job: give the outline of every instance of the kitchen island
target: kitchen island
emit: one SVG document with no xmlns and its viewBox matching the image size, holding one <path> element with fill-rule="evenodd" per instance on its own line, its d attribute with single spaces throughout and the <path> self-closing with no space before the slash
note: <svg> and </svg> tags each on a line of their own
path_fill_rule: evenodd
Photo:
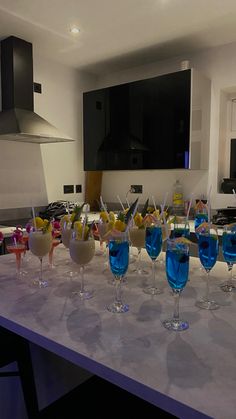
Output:
<svg viewBox="0 0 236 419">
<path fill-rule="evenodd" d="M 235 392 L 236 388 L 236 330 L 234 320 L 236 313 L 236 294 L 225 294 L 217 287 L 227 276 L 226 263 L 218 262 L 211 275 L 211 290 L 214 297 L 221 305 L 220 309 L 212 312 L 195 307 L 195 300 L 205 292 L 205 283 L 199 260 L 191 257 L 190 279 L 182 296 L 180 307 L 182 317 L 189 321 L 190 327 L 187 331 L 180 333 L 170 332 L 162 326 L 161 321 L 171 316 L 173 309 L 173 300 L 165 277 L 164 266 L 158 263 L 157 272 L 158 284 L 163 290 L 162 294 L 152 297 L 143 293 L 142 288 L 147 282 L 147 277 L 139 278 L 130 271 L 127 275 L 128 284 L 123 286 L 124 299 L 130 306 L 129 312 L 122 314 L 112 314 L 106 310 L 106 306 L 114 299 L 114 286 L 108 284 L 108 280 L 111 276 L 109 270 L 103 274 L 104 257 L 96 255 L 85 271 L 85 284 L 95 290 L 94 298 L 84 302 L 71 293 L 78 288 L 78 281 L 69 279 L 66 273 L 69 267 L 64 264 L 70 257 L 61 244 L 55 251 L 55 261 L 59 263 L 57 269 L 43 272 L 50 282 L 49 288 L 39 289 L 32 286 L 32 281 L 35 277 L 39 262 L 33 255 L 27 267 L 29 274 L 21 281 L 15 279 L 14 255 L 3 255 L 0 260 L 0 325 L 26 338 L 31 342 L 56 354 L 92 373 L 97 375 L 180 418 L 199 418 L 234 419 L 236 408 Z M 144 262 L 151 271 L 149 259 L 143 250 Z"/>
</svg>

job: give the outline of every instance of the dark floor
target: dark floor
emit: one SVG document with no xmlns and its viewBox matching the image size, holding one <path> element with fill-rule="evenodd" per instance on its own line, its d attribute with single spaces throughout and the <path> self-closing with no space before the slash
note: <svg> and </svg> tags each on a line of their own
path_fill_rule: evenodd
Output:
<svg viewBox="0 0 236 419">
<path fill-rule="evenodd" d="M 92 415 L 95 419 L 100 418 L 125 418 L 139 416 L 149 419 L 174 419 L 176 417 L 167 413 L 151 404 L 146 402 L 143 400 L 98 377 L 94 376 L 68 394 L 63 397 L 58 401 L 41 411 L 40 415 L 40 419 L 78 419 L 78 418 Z"/>
</svg>

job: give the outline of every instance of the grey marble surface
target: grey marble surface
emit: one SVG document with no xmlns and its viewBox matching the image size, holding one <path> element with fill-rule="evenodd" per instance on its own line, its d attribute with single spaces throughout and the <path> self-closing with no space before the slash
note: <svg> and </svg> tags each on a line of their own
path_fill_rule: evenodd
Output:
<svg viewBox="0 0 236 419">
<path fill-rule="evenodd" d="M 194 306 L 196 299 L 205 292 L 205 278 L 198 259 L 191 258 L 190 279 L 183 293 L 180 306 L 181 316 L 190 322 L 189 330 L 179 333 L 171 332 L 162 327 L 161 321 L 171 316 L 173 311 L 173 298 L 166 280 L 163 263 L 157 265 L 157 279 L 164 293 L 153 297 L 143 294 L 142 287 L 149 282 L 149 276 L 139 278 L 132 271 L 134 265 L 131 263 L 127 276 L 127 284 L 123 286 L 123 298 L 130 306 L 130 311 L 123 314 L 112 314 L 106 310 L 106 306 L 113 300 L 115 291 L 113 286 L 108 284 L 108 279 L 112 277 L 109 271 L 103 272 L 104 257 L 96 255 L 85 271 L 85 284 L 94 289 L 95 293 L 93 298 L 84 302 L 72 294 L 79 285 L 79 279 L 71 279 L 66 272 L 78 266 L 66 262 L 70 260 L 68 253 L 61 244 L 55 251 L 55 262 L 58 268 L 48 271 L 46 256 L 44 274 L 49 280 L 50 284 L 48 288 L 40 289 L 32 285 L 32 280 L 38 275 L 39 261 L 34 256 L 22 267 L 29 272 L 23 280 L 15 280 L 15 270 L 14 255 L 5 255 L 0 257 L 0 324 L 24 336 L 33 342 L 116 384 L 182 418 L 199 418 L 209 416 L 218 419 L 236 419 L 236 328 L 234 319 L 236 315 L 236 294 L 225 294 L 217 287 L 227 276 L 226 264 L 218 261 L 211 274 L 211 294 L 221 305 L 220 309 L 212 312 L 200 309 Z M 143 260 L 151 273 L 151 264 L 143 249 Z"/>
</svg>

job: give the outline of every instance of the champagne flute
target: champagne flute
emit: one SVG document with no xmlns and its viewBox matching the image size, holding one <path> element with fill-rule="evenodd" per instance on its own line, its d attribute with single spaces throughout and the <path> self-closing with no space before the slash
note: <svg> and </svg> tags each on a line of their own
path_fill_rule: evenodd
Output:
<svg viewBox="0 0 236 419">
<path fill-rule="evenodd" d="M 29 248 L 33 254 L 39 258 L 40 264 L 40 271 L 39 278 L 38 280 L 34 280 L 33 284 L 39 286 L 39 288 L 43 288 L 48 286 L 48 284 L 47 280 L 43 279 L 42 270 L 42 265 L 43 257 L 49 253 L 52 246 L 52 237 L 51 232 L 42 230 L 43 229 L 40 229 L 32 231 L 29 234 Z"/>
<path fill-rule="evenodd" d="M 109 253 L 109 261 L 111 272 L 113 273 L 115 280 L 116 293 L 114 302 L 107 306 L 108 311 L 115 313 L 123 313 L 129 311 L 129 306 L 122 301 L 122 292 L 121 294 L 122 279 L 126 272 L 128 268 L 129 262 L 129 245 L 128 232 L 124 232 L 119 234 L 119 236 L 114 237 L 110 237 L 108 245 Z"/>
<path fill-rule="evenodd" d="M 235 282 L 233 278 L 232 272 L 234 263 L 236 263 L 236 224 L 232 224 L 234 225 L 225 226 L 222 238 L 222 249 L 224 260 L 226 261 L 228 269 L 228 277 L 229 275 L 227 282 L 221 285 L 221 290 L 225 292 L 230 292 L 234 291 L 236 287 Z"/>
<path fill-rule="evenodd" d="M 166 263 L 166 273 L 168 282 L 173 291 L 175 302 L 173 317 L 169 319 L 163 321 L 163 326 L 170 330 L 178 331 L 182 331 L 188 329 L 189 325 L 187 321 L 180 319 L 179 314 L 179 304 L 180 294 L 184 288 L 188 279 L 189 265 L 189 247 L 187 244 L 179 242 L 176 240 L 167 240 Z"/>
<path fill-rule="evenodd" d="M 216 232 L 212 231 L 214 232 L 208 231 L 199 233 L 198 238 L 198 244 L 199 256 L 201 263 L 205 270 L 207 275 L 206 288 L 206 292 L 205 297 L 202 297 L 199 301 L 195 302 L 197 307 L 209 310 L 214 310 L 219 308 L 219 304 L 216 302 L 210 299 L 209 292 L 209 275 L 211 270 L 215 264 L 217 259 L 219 249 L 218 238 Z"/>
<path fill-rule="evenodd" d="M 84 268 L 92 259 L 95 253 L 95 243 L 94 239 L 90 234 L 86 240 L 82 239 L 84 238 L 78 237 L 77 231 L 73 231 L 72 236 L 70 240 L 69 249 L 71 258 L 79 267 L 81 279 L 81 284 L 79 292 L 73 292 L 73 295 L 78 294 L 82 300 L 86 300 L 93 297 L 93 291 L 85 289 L 84 284 Z"/>
<path fill-rule="evenodd" d="M 153 219 L 152 225 L 146 227 L 145 244 L 146 250 L 151 259 L 152 263 L 152 285 L 145 288 L 142 290 L 147 294 L 154 295 L 162 293 L 163 291 L 159 289 L 156 285 L 155 272 L 155 265 L 156 259 L 159 255 L 161 251 L 162 245 L 162 228 L 160 224 Z"/>
</svg>

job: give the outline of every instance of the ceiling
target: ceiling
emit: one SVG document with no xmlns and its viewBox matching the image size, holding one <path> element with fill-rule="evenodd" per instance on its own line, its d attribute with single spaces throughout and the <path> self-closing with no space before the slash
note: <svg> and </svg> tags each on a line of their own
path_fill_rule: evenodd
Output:
<svg viewBox="0 0 236 419">
<path fill-rule="evenodd" d="M 89 71 L 97 74 L 125 68 L 170 57 L 236 41 L 236 0 L 0 0 L 0 39 L 13 35 L 19 37 L 32 43 L 36 53 L 73 67 Z M 77 35 L 72 35 L 69 30 L 72 25 L 77 25 L 81 32 Z"/>
</svg>

